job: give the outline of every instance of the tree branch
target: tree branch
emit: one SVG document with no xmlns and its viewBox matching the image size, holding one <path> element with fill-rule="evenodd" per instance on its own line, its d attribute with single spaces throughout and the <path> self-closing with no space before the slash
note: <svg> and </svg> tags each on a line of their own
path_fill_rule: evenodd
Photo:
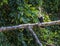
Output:
<svg viewBox="0 0 60 46">
<path fill-rule="evenodd" d="M 31 27 L 29 26 L 28 28 L 30 33 L 31 33 L 34 38 L 36 42 L 39 46 L 42 46 L 42 44 L 39 40 L 37 36 Z"/>
<path fill-rule="evenodd" d="M 0 32 L 3 31 L 14 30 L 18 29 L 27 28 L 29 26 L 47 26 L 56 25 L 60 25 L 60 20 L 56 21 L 49 22 L 39 23 L 32 23 L 34 24 L 27 23 L 29 24 L 24 24 L 13 26 L 1 27 L 0 28 Z"/>
</svg>

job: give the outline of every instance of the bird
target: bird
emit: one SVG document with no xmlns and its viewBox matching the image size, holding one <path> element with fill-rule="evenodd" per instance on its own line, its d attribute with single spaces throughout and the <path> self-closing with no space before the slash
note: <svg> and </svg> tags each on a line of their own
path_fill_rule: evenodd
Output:
<svg viewBox="0 0 60 46">
<path fill-rule="evenodd" d="M 44 21 L 43 22 L 44 18 L 42 17 L 38 17 L 39 23 L 43 23 Z M 44 26 L 39 26 L 42 28 L 44 28 Z"/>
<path fill-rule="evenodd" d="M 42 17 L 38 17 L 38 19 L 40 23 L 45 22 L 43 20 L 45 19 L 41 16 Z"/>
</svg>

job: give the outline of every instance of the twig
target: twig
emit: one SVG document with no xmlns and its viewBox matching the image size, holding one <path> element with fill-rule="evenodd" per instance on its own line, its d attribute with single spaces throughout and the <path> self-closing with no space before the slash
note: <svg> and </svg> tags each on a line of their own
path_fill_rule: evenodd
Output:
<svg viewBox="0 0 60 46">
<path fill-rule="evenodd" d="M 39 40 L 37 36 L 31 27 L 29 26 L 28 28 L 30 33 L 31 33 L 34 38 L 36 42 L 39 46 L 42 46 L 42 44 Z"/>
<path fill-rule="evenodd" d="M 48 22 L 41 23 L 37 23 L 29 24 L 31 23 L 27 24 L 24 24 L 13 26 L 1 27 L 0 28 L 0 32 L 3 31 L 14 30 L 18 29 L 27 28 L 29 26 L 47 26 L 56 25 L 60 25 L 60 20 L 56 21 Z"/>
</svg>

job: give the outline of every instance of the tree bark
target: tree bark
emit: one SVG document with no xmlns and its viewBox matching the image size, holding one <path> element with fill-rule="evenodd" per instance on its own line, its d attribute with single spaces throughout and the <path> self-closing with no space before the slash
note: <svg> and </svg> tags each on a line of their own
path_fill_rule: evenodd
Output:
<svg viewBox="0 0 60 46">
<path fill-rule="evenodd" d="M 26 24 L 24 24 L 13 26 L 1 27 L 0 28 L 0 32 L 5 31 L 14 30 L 18 29 L 27 28 L 29 26 L 33 26 L 31 27 L 36 26 L 47 26 L 56 25 L 60 25 L 60 20 L 56 21 L 48 22 L 39 23 L 35 23 L 31 24 L 30 23 Z"/>
</svg>

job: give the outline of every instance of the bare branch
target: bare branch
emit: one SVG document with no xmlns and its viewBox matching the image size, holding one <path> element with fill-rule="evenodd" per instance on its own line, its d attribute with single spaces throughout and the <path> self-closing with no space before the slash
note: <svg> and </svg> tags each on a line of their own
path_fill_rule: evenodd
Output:
<svg viewBox="0 0 60 46">
<path fill-rule="evenodd" d="M 49 22 L 39 23 L 32 23 L 34 24 L 27 23 L 29 24 L 24 24 L 13 26 L 1 27 L 0 28 L 0 32 L 3 31 L 14 30 L 18 29 L 27 28 L 29 26 L 47 26 L 56 25 L 60 25 L 60 20 L 56 21 Z"/>
<path fill-rule="evenodd" d="M 42 44 L 39 40 L 37 36 L 31 27 L 29 26 L 28 28 L 30 33 L 31 33 L 34 38 L 36 42 L 39 46 L 42 46 Z"/>
</svg>

